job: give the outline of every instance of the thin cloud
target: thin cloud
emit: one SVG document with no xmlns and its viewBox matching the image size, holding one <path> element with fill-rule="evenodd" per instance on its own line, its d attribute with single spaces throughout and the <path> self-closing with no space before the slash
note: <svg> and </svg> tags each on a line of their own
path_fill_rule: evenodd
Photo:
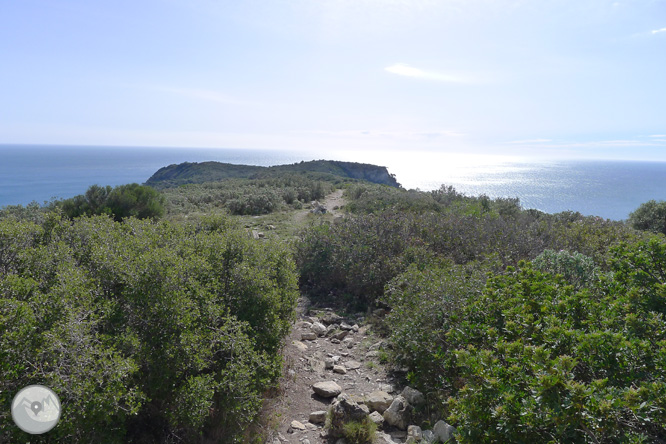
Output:
<svg viewBox="0 0 666 444">
<path fill-rule="evenodd" d="M 387 67 L 386 66 L 385 71 L 398 75 L 403 76 L 422 79 L 453 83 L 470 83 L 470 79 L 460 77 L 432 71 L 427 71 L 401 63 L 398 63 Z"/>
<path fill-rule="evenodd" d="M 655 30 L 652 30 L 651 32 L 652 34 L 656 34 L 664 32 L 666 32 L 666 27 L 664 28 L 659 29 Z"/>
<path fill-rule="evenodd" d="M 516 140 L 508 142 L 510 144 L 526 144 L 541 143 L 545 143 L 552 142 L 552 139 L 526 139 L 524 140 Z"/>
<path fill-rule="evenodd" d="M 191 88 L 165 87 L 159 86 L 152 89 L 178 95 L 189 98 L 231 105 L 250 105 L 251 103 L 231 97 L 217 91 L 211 90 Z"/>
</svg>

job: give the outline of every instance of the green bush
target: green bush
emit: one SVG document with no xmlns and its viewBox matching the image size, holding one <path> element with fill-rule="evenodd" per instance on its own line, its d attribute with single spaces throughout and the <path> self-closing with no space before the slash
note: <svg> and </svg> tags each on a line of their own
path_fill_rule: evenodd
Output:
<svg viewBox="0 0 666 444">
<path fill-rule="evenodd" d="M 224 442 L 241 442 L 243 430 L 259 411 L 263 392 L 276 381 L 281 369 L 280 342 L 290 328 L 296 297 L 296 276 L 290 253 L 280 244 L 254 242 L 225 218 L 205 218 L 189 226 L 129 219 L 120 224 L 106 216 L 84 217 L 69 221 L 54 217 L 46 224 L 0 222 L 0 403 L 7 406 L 19 388 L 33 383 L 51 387 L 61 398 L 64 413 L 57 427 L 48 434 L 51 440 L 73 442 L 173 442 L 192 441 L 224 431 Z M 13 426 L 6 410 L 0 412 L 0 442 L 27 442 L 30 437 Z"/>
<path fill-rule="evenodd" d="M 599 278 L 600 270 L 591 258 L 576 252 L 572 253 L 562 250 L 558 252 L 551 250 L 546 250 L 535 258 L 532 263 L 533 267 L 537 270 L 554 274 L 560 274 L 570 284 L 577 288 L 587 287 L 593 283 Z"/>
<path fill-rule="evenodd" d="M 666 201 L 659 201 L 651 200 L 642 204 L 633 212 L 629 216 L 628 221 L 635 229 L 657 233 L 666 234 Z"/>
<path fill-rule="evenodd" d="M 357 422 L 355 421 L 349 422 L 343 425 L 343 434 L 346 441 L 350 444 L 368 444 L 373 442 L 375 433 L 377 429 L 377 425 L 367 417 L 361 422 Z"/>
<path fill-rule="evenodd" d="M 159 192 L 150 187 L 135 184 L 120 185 L 112 189 L 110 186 L 102 187 L 98 185 L 91 186 L 84 195 L 79 195 L 61 202 L 61 206 L 65 215 L 70 218 L 95 215 L 112 215 L 117 222 L 129 217 L 158 219 L 165 214 L 164 199 Z"/>
<path fill-rule="evenodd" d="M 570 285 L 561 274 L 543 273 L 523 262 L 489 278 L 483 287 L 481 274 L 467 266 L 416 269 L 412 267 L 389 285 L 388 300 L 394 308 L 388 320 L 391 329 L 394 357 L 410 368 L 409 377 L 433 399 L 448 400 L 442 404 L 442 411 L 457 428 L 457 441 L 463 443 L 506 442 L 555 442 L 592 443 L 659 442 L 666 439 L 666 293 L 666 244 L 655 239 L 616 246 L 611 252 L 612 274 L 588 281 L 586 287 Z"/>
</svg>

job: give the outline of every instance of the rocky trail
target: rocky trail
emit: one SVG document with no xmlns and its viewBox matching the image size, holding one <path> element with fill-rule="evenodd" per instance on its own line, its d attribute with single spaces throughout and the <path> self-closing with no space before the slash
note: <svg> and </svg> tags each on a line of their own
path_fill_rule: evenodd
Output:
<svg viewBox="0 0 666 444">
<path fill-rule="evenodd" d="M 379 425 L 374 437 L 375 444 L 435 442 L 438 436 L 443 443 L 450 437 L 452 428 L 443 422 L 436 424 L 434 431 L 423 431 L 410 422 L 416 409 L 423 409 L 424 398 L 422 394 L 408 387 L 402 387 L 382 363 L 385 359 L 385 343 L 373 333 L 362 314 L 342 317 L 330 309 L 310 309 L 308 300 L 303 297 L 299 300 L 298 317 L 285 346 L 285 373 L 282 383 L 282 392 L 279 403 L 273 411 L 277 426 L 269 433 L 268 444 L 315 444 L 319 443 L 342 444 L 347 442 L 342 437 L 343 422 L 370 420 Z M 328 417 L 329 427 L 324 426 Z"/>
</svg>

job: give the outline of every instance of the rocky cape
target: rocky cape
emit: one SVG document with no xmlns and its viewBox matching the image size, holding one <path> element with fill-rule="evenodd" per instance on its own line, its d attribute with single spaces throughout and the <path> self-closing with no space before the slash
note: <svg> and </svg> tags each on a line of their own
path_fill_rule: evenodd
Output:
<svg viewBox="0 0 666 444">
<path fill-rule="evenodd" d="M 350 179 L 364 180 L 369 182 L 396 187 L 401 187 L 394 175 L 389 173 L 386 167 L 369 164 L 350 162 L 323 160 L 317 160 L 292 164 L 267 167 L 248 165 L 241 165 L 217 162 L 213 161 L 196 163 L 187 162 L 179 164 L 174 164 L 161 168 L 148 179 L 145 184 L 159 189 L 173 187 L 187 184 L 211 182 L 237 178 L 252 179 L 269 178 L 275 175 L 284 173 L 311 174 L 325 174 Z"/>
</svg>

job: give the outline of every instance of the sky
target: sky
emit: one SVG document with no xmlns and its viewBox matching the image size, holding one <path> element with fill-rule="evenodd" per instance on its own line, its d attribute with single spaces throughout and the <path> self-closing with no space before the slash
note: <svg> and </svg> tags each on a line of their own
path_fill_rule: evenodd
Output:
<svg viewBox="0 0 666 444">
<path fill-rule="evenodd" d="M 460 154 L 569 158 L 589 158 L 666 160 L 666 0 L 113 0 L 0 0 L 0 144 L 46 144 L 208 147 L 321 151 L 341 150 L 438 152 Z"/>
</svg>

